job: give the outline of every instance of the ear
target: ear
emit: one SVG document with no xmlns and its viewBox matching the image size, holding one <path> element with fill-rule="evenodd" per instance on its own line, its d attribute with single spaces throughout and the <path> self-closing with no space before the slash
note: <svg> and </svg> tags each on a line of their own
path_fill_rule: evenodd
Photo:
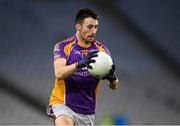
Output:
<svg viewBox="0 0 180 126">
<path fill-rule="evenodd" d="M 78 22 L 78 24 L 76 24 L 76 30 L 79 31 L 81 30 L 81 26 Z"/>
</svg>

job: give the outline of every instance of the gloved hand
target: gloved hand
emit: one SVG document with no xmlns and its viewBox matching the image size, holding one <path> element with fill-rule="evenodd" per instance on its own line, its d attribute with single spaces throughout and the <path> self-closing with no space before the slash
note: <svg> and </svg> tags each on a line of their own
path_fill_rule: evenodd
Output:
<svg viewBox="0 0 180 126">
<path fill-rule="evenodd" d="M 113 81 L 117 79 L 115 75 L 115 65 L 113 64 L 111 69 L 109 73 L 106 77 L 102 78 L 103 80 L 106 79 L 110 81 Z"/>
<path fill-rule="evenodd" d="M 90 53 L 85 57 L 81 59 L 77 62 L 76 67 L 78 68 L 89 67 L 87 68 L 92 69 L 92 68 L 93 67 L 88 64 L 93 63 L 95 62 L 95 60 L 90 58 L 97 57 L 98 55 L 97 56 L 98 51 L 94 51 Z"/>
</svg>

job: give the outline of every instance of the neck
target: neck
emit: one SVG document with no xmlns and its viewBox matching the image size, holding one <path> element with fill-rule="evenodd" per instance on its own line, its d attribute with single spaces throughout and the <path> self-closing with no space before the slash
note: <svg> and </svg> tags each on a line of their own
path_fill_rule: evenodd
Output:
<svg viewBox="0 0 180 126">
<path fill-rule="evenodd" d="M 87 41 L 82 38 L 80 34 L 76 33 L 76 34 L 78 41 L 78 45 L 79 45 L 84 48 L 87 48 L 91 46 L 92 44 L 92 43 Z"/>
</svg>

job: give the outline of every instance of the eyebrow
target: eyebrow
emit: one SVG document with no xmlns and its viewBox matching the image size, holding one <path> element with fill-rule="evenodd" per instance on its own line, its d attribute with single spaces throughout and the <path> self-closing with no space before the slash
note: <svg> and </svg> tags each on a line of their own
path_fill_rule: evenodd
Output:
<svg viewBox="0 0 180 126">
<path fill-rule="evenodd" d="M 96 25 L 89 24 L 89 25 L 86 26 L 100 26 L 98 24 Z"/>
</svg>

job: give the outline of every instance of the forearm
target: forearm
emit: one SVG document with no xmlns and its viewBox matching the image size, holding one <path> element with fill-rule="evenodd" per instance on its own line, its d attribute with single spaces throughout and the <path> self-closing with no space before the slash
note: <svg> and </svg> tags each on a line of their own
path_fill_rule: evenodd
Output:
<svg viewBox="0 0 180 126">
<path fill-rule="evenodd" d="M 76 67 L 76 63 L 73 64 L 64 66 L 60 68 L 55 70 L 55 75 L 57 79 L 64 79 L 71 75 L 75 72 L 77 68 Z"/>
<path fill-rule="evenodd" d="M 117 79 L 112 81 L 108 81 L 108 85 L 110 89 L 114 90 L 118 88 L 119 82 L 118 77 Z"/>
</svg>

